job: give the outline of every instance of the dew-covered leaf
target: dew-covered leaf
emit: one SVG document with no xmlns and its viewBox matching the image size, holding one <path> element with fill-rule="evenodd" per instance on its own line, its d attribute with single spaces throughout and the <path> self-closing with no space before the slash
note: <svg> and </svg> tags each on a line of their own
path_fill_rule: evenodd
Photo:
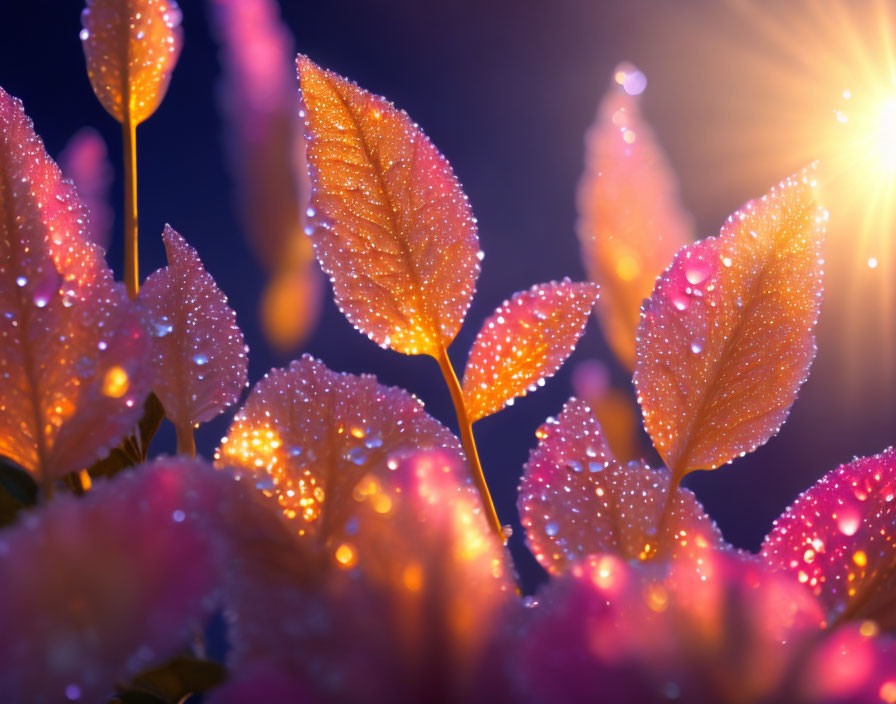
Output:
<svg viewBox="0 0 896 704">
<path fill-rule="evenodd" d="M 662 704 L 666 702 L 729 704 L 804 701 L 786 696 L 793 671 L 801 664 L 801 656 L 820 634 L 820 611 L 812 595 L 791 580 L 769 572 L 753 560 L 732 553 L 712 552 L 703 555 L 699 567 L 687 560 L 659 565 L 632 564 L 611 555 L 591 556 L 569 574 L 552 580 L 535 598 L 535 606 L 522 610 L 505 643 L 494 649 L 499 668 L 506 670 L 512 689 L 509 701 L 529 703 L 610 701 L 643 704 Z"/>
<path fill-rule="evenodd" d="M 305 681 L 320 701 L 423 701 L 436 690 L 449 701 L 470 701 L 470 677 L 506 605 L 514 596 L 509 559 L 485 520 L 478 493 L 466 477 L 466 465 L 456 451 L 431 450 L 408 453 L 380 468 L 371 468 L 351 491 L 352 517 L 330 535 L 328 542 L 302 540 L 303 547 L 317 551 L 317 556 L 295 553 L 291 561 L 313 562 L 313 580 L 284 581 L 280 569 L 257 571 L 247 571 L 252 561 L 239 570 L 242 597 L 229 610 L 237 616 L 238 642 L 233 668 L 236 672 L 251 671 L 261 664 Z M 267 552 L 261 545 L 254 554 Z"/>
<path fill-rule="evenodd" d="M 120 123 L 139 124 L 152 115 L 164 97 L 181 50 L 183 39 L 180 8 L 175 0 L 88 0 L 81 16 L 82 28 L 80 35 L 91 85 L 101 104 Z"/>
<path fill-rule="evenodd" d="M 389 466 L 404 451 L 439 447 L 460 454 L 458 439 L 423 410 L 422 403 L 401 389 L 379 385 L 371 374 L 358 376 L 333 372 L 315 358 L 305 355 L 285 369 L 271 370 L 252 390 L 243 408 L 239 411 L 215 455 L 217 464 L 241 470 L 263 490 L 276 496 L 285 514 L 296 521 L 296 530 L 323 545 L 351 519 L 362 478 L 388 483 Z"/>
<path fill-rule="evenodd" d="M 93 128 L 83 128 L 72 136 L 59 156 L 59 164 L 64 175 L 72 180 L 85 207 L 87 222 L 85 228 L 88 238 L 106 251 L 109 246 L 112 234 L 113 213 L 109 203 L 110 188 L 114 177 L 114 171 L 108 159 L 107 147 L 101 135 Z"/>
<path fill-rule="evenodd" d="M 589 554 L 611 553 L 626 559 L 640 559 L 692 557 L 723 545 L 721 534 L 690 491 L 676 487 L 669 512 L 664 516 L 670 475 L 665 469 L 652 470 L 639 461 L 622 466 L 613 458 L 599 424 L 587 404 L 572 398 L 557 419 L 550 419 L 537 431 L 538 445 L 531 453 L 521 480 L 519 502 L 521 521 L 526 530 L 527 540 L 537 560 L 552 573 L 562 573 Z"/>
<path fill-rule="evenodd" d="M 385 100 L 300 56 L 298 62 L 304 108 L 308 160 L 312 182 L 312 214 L 319 222 L 312 234 L 315 250 L 325 272 L 331 276 L 337 303 L 353 325 L 380 345 L 410 354 L 436 355 L 454 339 L 466 315 L 480 270 L 477 229 L 468 200 L 448 163 L 408 115 Z"/>
<path fill-rule="evenodd" d="M 192 625 L 205 618 L 214 606 L 216 531 L 206 531 L 207 510 L 216 505 L 217 492 L 209 492 L 198 498 L 196 478 L 201 467 L 166 460 L 97 485 L 83 497 L 64 495 L 0 533 L 0 579 L 5 588 L 0 605 L 0 622 L 11 636 L 0 643 L 0 690 L 9 701 L 49 702 L 66 701 L 103 701 L 117 681 L 173 654 L 188 640 Z M 213 478 L 219 473 L 205 469 Z"/>
<path fill-rule="evenodd" d="M 557 371 L 571 353 L 583 332 L 589 316 L 598 298 L 598 286 L 587 283 L 576 283 L 566 280 L 536 285 L 504 302 L 483 324 L 470 351 L 463 379 L 463 396 L 470 420 L 474 421 L 497 412 L 510 402 L 536 388 Z"/>
<path fill-rule="evenodd" d="M 601 285 L 604 299 L 596 311 L 606 337 L 618 359 L 631 370 L 635 363 L 635 340 L 642 302 L 652 291 L 656 277 L 662 272 L 677 250 L 692 240 L 692 221 L 680 204 L 675 176 L 651 128 L 640 115 L 640 96 L 646 84 L 643 74 L 629 64 L 622 64 L 616 69 L 612 86 L 603 97 L 595 120 L 586 137 L 586 166 L 578 187 L 578 234 L 585 266 L 591 280 Z"/>
<path fill-rule="evenodd" d="M 896 490 L 896 451 L 891 448 L 878 455 L 857 459 L 830 472 L 797 499 L 776 521 L 762 548 L 763 559 L 775 569 L 789 572 L 813 591 L 825 607 L 829 623 L 851 620 L 872 619 L 889 631 L 896 630 Z"/>
<path fill-rule="evenodd" d="M 153 338 L 155 378 L 153 387 L 169 419 L 178 428 L 191 428 L 195 424 L 208 421 L 237 401 L 242 390 L 247 384 L 247 350 L 242 333 L 236 322 L 236 315 L 212 277 L 205 269 L 197 253 L 174 229 L 166 225 L 163 236 L 169 265 L 149 276 L 139 292 L 138 302 L 147 313 Z"/>
<path fill-rule="evenodd" d="M 267 341 L 280 352 L 294 350 L 314 328 L 322 305 L 323 278 L 317 266 L 310 238 L 305 233 L 310 194 L 302 123 L 299 113 L 298 83 L 294 66 L 294 42 L 288 27 L 281 21 L 276 0 L 212 0 L 211 7 L 223 71 L 221 86 L 221 109 L 226 122 L 225 140 L 240 206 L 242 224 L 250 245 L 271 278 L 259 302 L 262 327 Z"/>
<path fill-rule="evenodd" d="M 639 439 L 640 418 L 633 394 L 629 389 L 623 390 L 613 385 L 609 368 L 605 363 L 597 359 L 586 359 L 576 364 L 572 371 L 571 379 L 574 395 L 588 404 L 604 432 L 606 439 L 615 458 L 623 464 L 640 457 Z"/>
<path fill-rule="evenodd" d="M 637 362 L 634 378 L 646 428 L 665 464 L 677 480 L 694 469 L 712 469 L 756 448 L 774 435 L 783 423 L 815 355 L 814 327 L 823 295 L 821 249 L 827 215 L 815 202 L 813 167 L 782 181 L 760 200 L 752 201 L 728 218 L 718 237 L 707 238 L 682 250 L 658 280 L 652 296 L 645 302 L 638 331 Z"/>
<path fill-rule="evenodd" d="M 46 154 L 19 102 L 0 90 L 0 312 L 0 373 L 5 381 L 0 386 L 0 452 L 35 474 L 40 481 L 49 481 L 86 467 L 103 455 L 137 422 L 150 382 L 148 371 L 149 340 L 138 309 L 128 300 L 122 285 L 115 283 L 98 247 L 86 240 L 82 207 L 75 192 Z"/>
</svg>

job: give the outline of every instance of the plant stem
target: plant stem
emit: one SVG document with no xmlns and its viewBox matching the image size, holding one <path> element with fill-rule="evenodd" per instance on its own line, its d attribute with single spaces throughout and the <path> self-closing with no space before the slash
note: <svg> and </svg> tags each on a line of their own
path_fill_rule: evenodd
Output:
<svg viewBox="0 0 896 704">
<path fill-rule="evenodd" d="M 124 278 L 128 293 L 131 299 L 136 298 L 139 288 L 138 241 L 137 163 L 136 144 L 136 124 L 126 115 L 122 123 L 123 152 L 124 168 L 124 216 L 125 220 L 124 237 Z"/>
<path fill-rule="evenodd" d="M 179 425 L 175 425 L 177 441 L 177 450 L 178 454 L 182 454 L 196 458 L 196 446 L 191 424 Z"/>
<path fill-rule="evenodd" d="M 483 473 L 472 430 L 472 424 L 467 413 L 464 402 L 462 389 L 454 370 L 444 345 L 440 345 L 439 354 L 437 360 L 450 392 L 457 416 L 462 443 L 469 463 L 473 479 L 481 498 L 488 522 L 504 545 L 507 541 L 498 517 Z"/>
</svg>

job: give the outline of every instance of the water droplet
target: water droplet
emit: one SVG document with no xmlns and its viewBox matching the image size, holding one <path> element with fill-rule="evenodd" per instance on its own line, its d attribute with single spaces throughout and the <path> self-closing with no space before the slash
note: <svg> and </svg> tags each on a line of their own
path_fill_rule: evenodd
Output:
<svg viewBox="0 0 896 704">
<path fill-rule="evenodd" d="M 208 363 L 208 359 L 206 355 L 198 354 L 193 357 L 193 361 L 197 366 L 202 366 Z"/>
</svg>

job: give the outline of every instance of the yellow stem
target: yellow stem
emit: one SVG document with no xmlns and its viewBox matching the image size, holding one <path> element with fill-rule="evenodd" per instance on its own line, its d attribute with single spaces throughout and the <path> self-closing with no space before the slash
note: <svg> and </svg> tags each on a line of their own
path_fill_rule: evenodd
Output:
<svg viewBox="0 0 896 704">
<path fill-rule="evenodd" d="M 472 424 L 467 413 L 464 402 L 462 389 L 449 358 L 445 347 L 441 344 L 437 360 L 450 392 L 457 416 L 462 443 L 470 466 L 473 480 L 479 492 L 488 522 L 503 544 L 507 542 L 483 473 L 472 430 Z"/>
<path fill-rule="evenodd" d="M 177 441 L 177 453 L 196 458 L 196 447 L 193 432 L 193 427 L 188 423 L 183 425 L 175 425 Z"/>
<path fill-rule="evenodd" d="M 138 214 L 137 181 L 136 124 L 127 115 L 122 123 L 124 174 L 124 217 L 125 221 L 124 236 L 124 279 L 130 299 L 136 298 L 139 288 L 138 243 Z"/>
</svg>

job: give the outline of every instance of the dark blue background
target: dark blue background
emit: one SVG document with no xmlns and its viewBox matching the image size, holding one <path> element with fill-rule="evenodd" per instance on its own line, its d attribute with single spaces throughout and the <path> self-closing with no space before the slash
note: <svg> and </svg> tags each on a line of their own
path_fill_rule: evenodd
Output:
<svg viewBox="0 0 896 704">
<path fill-rule="evenodd" d="M 727 214 L 803 164 L 803 154 L 781 148 L 786 141 L 769 121 L 762 76 L 749 68 L 752 54 L 769 59 L 775 52 L 760 32 L 746 38 L 738 16 L 713 2 L 510 0 L 428 3 L 409 0 L 286 2 L 283 11 L 302 53 L 405 107 L 451 161 L 473 203 L 486 256 L 473 308 L 451 352 L 459 368 L 481 320 L 508 295 L 539 281 L 584 275 L 575 234 L 574 192 L 583 164 L 583 135 L 617 61 L 634 60 L 649 77 L 644 106 L 681 177 L 684 198 L 703 234 L 714 234 Z M 896 436 L 892 351 L 884 347 L 881 326 L 870 314 L 853 339 L 843 340 L 844 315 L 862 315 L 881 303 L 881 292 L 853 278 L 833 260 L 820 330 L 820 353 L 811 376 L 780 435 L 748 457 L 712 473 L 699 473 L 687 479 L 731 542 L 755 550 L 775 517 L 803 489 L 840 462 L 884 449 Z M 250 377 L 253 382 L 272 366 L 285 364 L 265 346 L 256 317 L 256 298 L 264 280 L 241 235 L 222 153 L 215 94 L 218 75 L 217 50 L 209 37 L 203 2 L 183 1 L 186 43 L 167 98 L 156 115 L 139 128 L 141 262 L 143 275 L 165 263 L 160 232 L 168 221 L 196 246 L 210 272 L 230 298 L 250 347 Z M 73 0 L 1 0 L 0 5 L 0 85 L 22 100 L 53 155 L 79 127 L 92 124 L 106 136 L 119 175 L 119 130 L 91 95 L 78 38 L 80 3 Z M 515 506 L 516 484 L 540 422 L 557 412 L 571 393 L 568 364 L 545 388 L 476 426 L 483 462 L 501 518 L 518 528 L 512 544 L 528 584 L 540 573 L 523 549 Z M 351 328 L 328 297 L 322 323 L 306 348 L 338 371 L 373 372 L 386 384 L 403 386 L 424 399 L 430 412 L 454 428 L 453 410 L 435 362 L 381 350 Z M 196 433 L 200 452 L 209 456 L 229 423 L 229 415 L 204 426 Z M 610 356 L 593 321 L 572 359 Z M 109 251 L 110 262 L 118 270 L 122 251 L 117 243 Z M 763 11 L 774 22 L 777 3 L 765 3 Z M 846 310 L 847 286 L 860 307 Z M 120 217 L 120 181 L 115 181 L 115 206 Z M 627 376 L 615 366 L 617 383 L 628 384 Z M 844 372 L 862 354 L 857 374 Z M 780 71 L 787 76 L 787 57 L 781 57 Z M 747 125 L 764 129 L 742 134 Z"/>
</svg>

